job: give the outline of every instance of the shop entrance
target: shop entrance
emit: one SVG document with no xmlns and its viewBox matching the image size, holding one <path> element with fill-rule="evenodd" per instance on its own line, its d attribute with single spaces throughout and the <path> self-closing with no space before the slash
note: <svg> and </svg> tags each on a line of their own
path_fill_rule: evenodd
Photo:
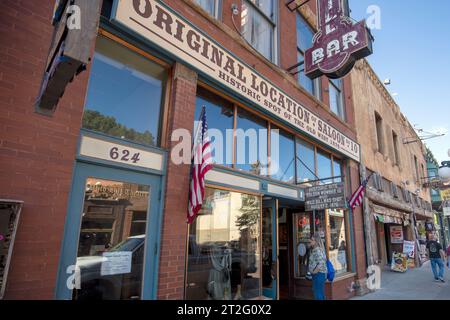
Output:
<svg viewBox="0 0 450 320">
<path fill-rule="evenodd" d="M 128 300 L 155 299 L 157 258 L 156 251 L 159 220 L 161 182 L 158 176 L 89 164 L 79 162 L 76 166 L 66 223 L 66 227 L 56 297 L 60 299 L 89 300 Z"/>
<path fill-rule="evenodd" d="M 268 298 L 273 299 L 284 300 L 290 298 L 289 282 L 292 277 L 290 265 L 290 251 L 292 248 L 289 239 L 293 239 L 290 231 L 292 228 L 291 222 L 293 213 L 303 209 L 303 206 L 297 201 L 265 197 L 263 201 L 262 220 L 262 248 L 263 270 L 263 295 Z"/>
</svg>

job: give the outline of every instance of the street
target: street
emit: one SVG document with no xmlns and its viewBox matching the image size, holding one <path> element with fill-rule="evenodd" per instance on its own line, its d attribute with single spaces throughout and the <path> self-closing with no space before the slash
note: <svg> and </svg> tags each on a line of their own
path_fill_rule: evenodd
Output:
<svg viewBox="0 0 450 320">
<path fill-rule="evenodd" d="M 382 280 L 381 289 L 361 297 L 356 297 L 351 300 L 446 300 L 450 299 L 450 273 L 448 268 L 446 268 L 444 278 L 448 282 L 444 283 L 434 281 L 430 263 L 427 262 L 420 268 L 409 270 L 405 273 L 399 273 L 388 271 L 384 271 L 382 274 Z"/>
</svg>

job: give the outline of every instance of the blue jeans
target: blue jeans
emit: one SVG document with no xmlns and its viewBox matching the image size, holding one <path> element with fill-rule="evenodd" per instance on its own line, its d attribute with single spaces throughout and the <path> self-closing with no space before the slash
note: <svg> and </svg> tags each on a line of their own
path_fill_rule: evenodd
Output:
<svg viewBox="0 0 450 320">
<path fill-rule="evenodd" d="M 312 288 L 315 300 L 325 300 L 325 289 L 326 275 L 327 274 L 323 273 L 312 274 Z"/>
<path fill-rule="evenodd" d="M 443 278 L 444 274 L 444 269 L 445 269 L 443 261 L 441 258 L 432 258 L 431 260 L 430 258 L 431 264 L 431 265 L 435 280 L 436 279 Z M 439 267 L 439 274 L 437 268 L 437 267 Z"/>
</svg>

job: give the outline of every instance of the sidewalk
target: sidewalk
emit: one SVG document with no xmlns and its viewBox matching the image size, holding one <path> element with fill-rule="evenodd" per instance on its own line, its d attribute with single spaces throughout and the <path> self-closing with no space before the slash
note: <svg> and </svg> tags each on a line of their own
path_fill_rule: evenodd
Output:
<svg viewBox="0 0 450 320">
<path fill-rule="evenodd" d="M 409 270 L 405 273 L 397 273 L 389 271 L 384 271 L 382 274 L 382 280 L 381 289 L 361 297 L 356 297 L 351 300 L 450 300 L 450 270 L 446 268 L 444 277 L 447 283 L 435 282 L 432 272 L 430 262 L 426 262 L 422 267 Z"/>
</svg>

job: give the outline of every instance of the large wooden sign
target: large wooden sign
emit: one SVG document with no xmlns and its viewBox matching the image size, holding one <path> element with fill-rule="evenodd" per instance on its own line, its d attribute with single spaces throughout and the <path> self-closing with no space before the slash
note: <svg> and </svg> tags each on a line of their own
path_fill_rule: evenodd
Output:
<svg viewBox="0 0 450 320">
<path fill-rule="evenodd" d="M 53 113 L 68 84 L 73 80 L 76 75 L 85 70 L 86 66 L 90 61 L 91 49 L 97 35 L 100 16 L 101 6 L 103 0 L 61 0 L 56 2 L 53 22 L 54 28 L 53 40 L 51 45 L 39 94 L 35 106 L 37 112 L 48 115 Z"/>
<path fill-rule="evenodd" d="M 305 54 L 305 74 L 312 79 L 325 75 L 331 79 L 341 78 L 351 71 L 356 61 L 372 54 L 372 36 L 366 26 L 365 20 L 359 22 L 354 25 L 349 16 L 348 0 L 317 0 L 317 12 L 319 31 L 313 38 L 313 47 L 307 50 Z"/>
<path fill-rule="evenodd" d="M 258 106 L 264 111 L 272 116 L 290 124 L 299 130 L 343 154 L 359 162 L 360 158 L 360 147 L 357 143 L 329 124 L 327 120 L 321 118 L 303 106 L 272 83 L 223 47 L 210 37 L 195 27 L 177 13 L 159 1 L 151 0 L 116 0 L 113 16 L 113 21 L 131 30 L 170 56 L 191 66 L 201 73 L 250 102 Z"/>
</svg>

